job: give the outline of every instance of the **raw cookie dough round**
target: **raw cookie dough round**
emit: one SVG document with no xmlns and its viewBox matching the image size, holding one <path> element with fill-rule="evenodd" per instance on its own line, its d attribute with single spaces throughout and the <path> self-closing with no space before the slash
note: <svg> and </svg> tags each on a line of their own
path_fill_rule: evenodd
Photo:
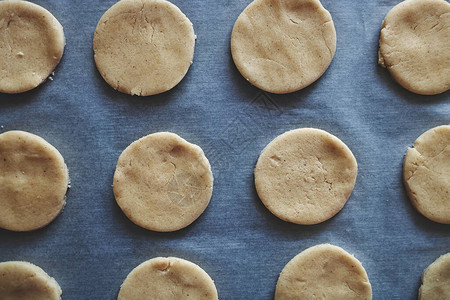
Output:
<svg viewBox="0 0 450 300">
<path fill-rule="evenodd" d="M 285 266 L 280 275 L 277 284 L 275 294 L 275 300 L 314 299 L 317 297 L 320 299 L 347 300 L 368 300 L 372 299 L 372 291 L 366 271 L 358 260 L 341 248 L 330 244 L 322 244 L 307 249 L 296 256 Z"/>
<path fill-rule="evenodd" d="M 119 291 L 118 300 L 161 299 L 206 299 L 217 300 L 218 296 L 216 288 L 213 281 L 206 272 L 197 265 L 193 263 L 179 258 L 171 257 L 166 258 L 158 257 L 149 260 L 141 264 L 131 271 L 123 283 Z"/>
<path fill-rule="evenodd" d="M 0 299 L 15 300 L 57 300 L 61 299 L 62 290 L 54 278 L 50 277 L 47 273 L 37 266 L 27 262 L 19 261 L 10 261 L 0 263 Z"/>
<path fill-rule="evenodd" d="M 379 46 L 379 64 L 387 68 L 395 80 L 406 89 L 417 94 L 430 95 L 446 92 L 450 87 L 450 4 L 444 0 L 406 0 L 395 6 L 387 15 L 382 24 Z"/>
<path fill-rule="evenodd" d="M 65 204 L 65 196 L 69 181 L 68 170 L 59 151 L 43 139 L 31 133 L 20 131 L 8 131 L 0 135 L 0 228 L 16 231 L 28 231 L 40 228 L 51 222 L 61 211 Z"/>
<path fill-rule="evenodd" d="M 261 89 L 272 93 L 283 94 L 297 91 L 309 85 L 315 81 L 326 71 L 334 56 L 336 48 L 336 33 L 330 13 L 324 9 L 319 0 L 255 0 L 245 8 L 238 18 L 234 26 L 231 37 L 231 53 L 236 66 L 241 74 L 252 84 Z"/>
<path fill-rule="evenodd" d="M 186 74 L 193 60 L 195 41 L 195 36 L 192 23 L 174 4 L 164 0 L 122 0 L 113 5 L 101 18 L 95 31 L 93 45 L 95 62 L 100 73 L 107 83 L 115 89 L 127 94 L 143 96 L 158 94 L 170 90 L 180 82 Z"/>
<path fill-rule="evenodd" d="M 419 300 L 433 300 L 450 299 L 450 253 L 441 256 L 427 268 L 424 272 L 422 276 L 422 284 L 419 290 Z"/>
<path fill-rule="evenodd" d="M 354 188 L 357 174 L 357 162 L 349 148 L 338 138 L 322 130 L 311 128 L 302 128 L 289 131 L 279 136 L 269 143 L 261 153 L 254 171 L 256 190 L 264 205 L 276 216 L 286 221 L 299 224 L 316 224 L 324 221 L 332 217 L 342 209 Z"/>
<path fill-rule="evenodd" d="M 63 54 L 65 44 L 65 40 L 62 26 L 52 14 L 41 6 L 25 1 L 0 1 L 0 58 L 0 93 L 21 93 L 32 89 L 43 83 L 58 64 Z"/>
<path fill-rule="evenodd" d="M 134 142 L 125 149 L 119 158 L 114 176 L 113 188 L 116 201 L 127 217 L 137 225 L 150 230 L 164 232 L 179 230 L 189 225 L 201 215 L 209 203 L 212 194 L 213 178 L 210 165 L 201 148 L 188 142 L 175 134 L 167 132 L 159 132 L 144 137 Z"/>
<path fill-rule="evenodd" d="M 439 223 L 450 224 L 450 125 L 443 125 L 431 129 L 419 136 L 415 142 L 413 148 L 408 149 L 405 156 L 403 168 L 403 174 L 405 186 L 410 200 L 419 212 L 429 219 Z"/>
</svg>

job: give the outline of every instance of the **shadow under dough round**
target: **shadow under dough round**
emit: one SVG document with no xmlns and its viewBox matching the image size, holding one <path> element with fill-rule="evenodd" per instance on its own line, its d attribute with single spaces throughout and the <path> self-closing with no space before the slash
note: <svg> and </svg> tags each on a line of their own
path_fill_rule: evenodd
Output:
<svg viewBox="0 0 450 300">
<path fill-rule="evenodd" d="M 180 258 L 170 257 L 166 258 L 158 257 L 149 260 L 141 264 L 131 271 L 123 283 L 119 291 L 118 300 L 161 299 L 194 299 L 217 300 L 218 296 L 216 288 L 213 281 L 207 273 L 197 265 L 193 263 Z"/>
<path fill-rule="evenodd" d="M 320 129 L 308 128 L 303 128 L 289 131 L 277 137 L 264 148 L 260 155 L 254 171 L 256 190 L 262 202 L 274 215 L 288 222 L 307 225 L 320 223 L 332 217 L 342 209 L 353 190 L 357 175 L 357 162 L 349 148 L 338 138 Z"/>
<path fill-rule="evenodd" d="M 318 0 L 255 0 L 245 8 L 236 21 L 231 36 L 231 51 L 234 62 L 242 76 L 255 86 L 267 92 L 282 94 L 298 91 L 314 82 L 326 71 L 334 56 L 336 48 L 336 34 L 331 15 Z"/>
<path fill-rule="evenodd" d="M 57 149 L 40 137 L 30 133 L 21 131 L 8 131 L 0 135 L 0 228 L 15 231 L 29 231 L 41 228 L 54 220 L 62 210 L 66 202 L 65 197 L 68 188 L 69 180 L 68 170 L 61 155 Z"/>
<path fill-rule="evenodd" d="M 144 137 L 134 142 L 125 149 L 119 158 L 114 176 L 113 188 L 116 201 L 127 217 L 137 225 L 150 230 L 164 232 L 179 230 L 189 225 L 201 215 L 208 205 L 212 194 L 213 184 L 213 177 L 210 165 L 201 148 L 188 142 L 175 134 L 167 132 L 159 132 Z"/>
<path fill-rule="evenodd" d="M 193 60 L 195 40 L 193 25 L 177 6 L 165 0 L 122 0 L 113 5 L 101 18 L 95 31 L 93 45 L 95 62 L 99 72 L 107 83 L 115 89 L 127 94 L 145 96 L 162 93 L 171 89 L 179 83 L 186 74 Z"/>
<path fill-rule="evenodd" d="M 421 279 L 422 283 L 419 292 L 418 300 L 428 300 L 432 299 L 436 300 L 443 299 L 450 299 L 450 253 L 441 256 L 427 268 L 425 270 L 423 274 Z"/>
<path fill-rule="evenodd" d="M 406 153 L 404 160 L 403 171 L 404 182 L 409 197 L 412 203 L 421 214 L 433 221 L 445 224 L 450 224 L 450 125 L 443 125 L 431 129 L 420 135 L 414 143 L 413 148 L 409 148 Z"/>
<path fill-rule="evenodd" d="M 341 248 L 330 244 L 322 244 L 307 249 L 296 256 L 285 266 L 280 275 L 276 287 L 275 296 L 275 300 L 317 299 L 316 298 L 324 299 L 347 300 L 368 300 L 372 299 L 372 289 L 367 274 L 361 263 L 354 257 Z"/>
<path fill-rule="evenodd" d="M 396 5 L 386 16 L 382 24 L 379 45 L 379 64 L 387 69 L 395 80 L 406 89 L 417 94 L 432 95 L 446 92 L 450 87 L 450 4 L 444 0 L 407 0 Z"/>
<path fill-rule="evenodd" d="M 63 54 L 65 43 L 63 28 L 56 18 L 48 11 L 41 6 L 25 1 L 0 1 L 0 55 L 1 59 L 0 68 L 0 93 L 21 93 L 32 89 L 44 82 L 59 63 Z"/>
<path fill-rule="evenodd" d="M 36 265 L 27 262 L 19 261 L 0 262 L 0 289 L 0 299 L 17 300 L 57 300 L 61 299 L 62 290 L 54 278 L 50 277 L 46 272 Z"/>
</svg>

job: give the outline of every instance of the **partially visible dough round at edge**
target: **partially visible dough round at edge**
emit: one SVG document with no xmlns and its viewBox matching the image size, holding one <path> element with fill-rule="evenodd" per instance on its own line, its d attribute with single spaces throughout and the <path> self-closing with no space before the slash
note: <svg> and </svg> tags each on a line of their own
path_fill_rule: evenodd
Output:
<svg viewBox="0 0 450 300">
<path fill-rule="evenodd" d="M 405 188 L 412 203 L 421 214 L 433 221 L 445 224 L 450 224 L 450 125 L 443 125 L 431 129 L 420 135 L 414 143 L 413 147 L 408 149 L 404 158 L 403 173 Z"/>
<path fill-rule="evenodd" d="M 44 8 L 36 4 L 25 1 L 0 1 L 0 56 L 2 59 L 0 62 L 0 93 L 21 93 L 32 89 L 38 86 L 44 82 L 52 72 L 61 60 L 64 51 L 65 43 L 65 39 L 62 25 L 58 21 L 51 13 Z"/>
<path fill-rule="evenodd" d="M 193 299 L 218 300 L 218 294 L 214 283 L 210 276 L 202 269 L 197 265 L 189 261 L 180 258 L 172 257 L 157 257 L 144 262 L 131 271 L 121 286 L 117 300 L 131 300 L 152 299 L 158 300 L 173 299 Z"/>
<path fill-rule="evenodd" d="M 437 300 L 450 299 L 450 253 L 441 256 L 429 266 L 425 269 L 421 279 L 422 284 L 419 290 L 419 300 Z"/>
<path fill-rule="evenodd" d="M 57 300 L 61 299 L 62 290 L 54 278 L 50 277 L 46 272 L 39 267 L 28 262 L 19 261 L 0 262 L 0 299 L 13 300 Z"/>
<path fill-rule="evenodd" d="M 341 248 L 330 244 L 321 244 L 307 249 L 294 257 L 283 269 L 277 282 L 275 294 L 275 300 L 292 300 L 315 299 L 318 297 L 321 299 L 338 300 L 372 300 L 372 289 L 366 272 L 361 263 L 354 257 Z"/>
<path fill-rule="evenodd" d="M 386 16 L 382 24 L 379 45 L 379 64 L 387 69 L 395 80 L 406 89 L 417 94 L 428 95 L 433 95 L 445 92 L 450 88 L 450 45 L 450 4 L 444 0 L 406 0 L 395 6 Z"/>
<path fill-rule="evenodd" d="M 63 158 L 57 149 L 42 138 L 34 134 L 22 131 L 8 131 L 0 134 L 0 228 L 15 231 L 29 231 L 44 227 L 56 218 L 62 210 L 66 202 L 65 196 L 68 188 L 69 180 L 68 170 Z"/>
</svg>

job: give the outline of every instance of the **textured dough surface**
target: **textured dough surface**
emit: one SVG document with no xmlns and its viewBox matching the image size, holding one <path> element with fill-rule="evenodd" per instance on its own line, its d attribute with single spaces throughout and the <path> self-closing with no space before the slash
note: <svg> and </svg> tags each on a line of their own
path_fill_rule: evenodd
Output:
<svg viewBox="0 0 450 300">
<path fill-rule="evenodd" d="M 119 291 L 118 300 L 124 300 L 159 299 L 163 300 L 170 299 L 194 299 L 217 300 L 218 296 L 216 288 L 213 281 L 206 272 L 194 263 L 179 258 L 171 257 L 165 258 L 159 257 L 147 261 L 136 267 L 127 277 L 123 283 Z"/>
<path fill-rule="evenodd" d="M 134 142 L 125 149 L 119 158 L 114 176 L 113 188 L 117 203 L 130 220 L 141 227 L 151 230 L 164 232 L 177 230 L 186 227 L 199 217 L 208 205 L 212 194 L 213 178 L 210 165 L 201 148 L 188 142 L 175 134 L 167 132 L 159 132 L 144 137 Z"/>
<path fill-rule="evenodd" d="M 63 158 L 57 149 L 41 138 L 31 133 L 20 131 L 8 131 L 0 135 L 0 228 L 16 231 L 27 231 L 40 228 L 48 224 L 58 215 L 65 205 L 65 196 L 69 181 L 68 171 Z"/>
<path fill-rule="evenodd" d="M 331 16 L 318 0 L 256 0 L 246 7 L 235 23 L 231 37 L 231 50 L 234 62 L 239 71 L 250 83 L 263 90 L 274 93 L 281 94 L 297 91 L 309 85 L 318 79 L 326 70 L 332 61 L 336 48 L 336 33 Z"/>
<path fill-rule="evenodd" d="M 402 86 L 408 90 L 418 94 L 430 95 L 437 94 L 447 91 L 450 87 L 450 4 L 444 0 L 406 0 L 395 6 L 387 15 L 382 25 L 379 48 L 379 64 L 387 68 L 395 80 Z"/>
<path fill-rule="evenodd" d="M 195 41 L 195 36 L 192 24 L 179 8 L 165 0 L 122 0 L 113 5 L 101 18 L 95 31 L 93 45 L 95 62 L 100 73 L 107 83 L 115 89 L 128 94 L 146 96 L 161 93 L 169 90 L 178 84 L 186 74 L 193 60 Z"/>
<path fill-rule="evenodd" d="M 424 272 L 422 276 L 422 284 L 419 290 L 419 300 L 437 300 L 450 299 L 450 253 L 441 256 L 427 268 Z"/>
<path fill-rule="evenodd" d="M 26 1 L 0 1 L 0 58 L 0 92 L 5 93 L 18 93 L 30 90 L 43 83 L 58 64 L 63 54 L 65 44 L 65 40 L 62 26 L 54 16 L 48 11 L 42 7 Z"/>
<path fill-rule="evenodd" d="M 50 277 L 47 273 L 37 266 L 27 262 L 19 261 L 10 261 L 0 263 L 0 299 L 7 300 L 57 300 L 61 299 L 62 290 L 54 278 Z"/>
<path fill-rule="evenodd" d="M 439 223 L 450 224 L 450 125 L 443 125 L 431 129 L 422 134 L 414 143 L 414 147 L 407 150 L 404 161 L 403 172 L 405 186 L 410 200 L 419 212 L 429 219 Z"/>
<path fill-rule="evenodd" d="M 322 244 L 307 249 L 296 256 L 285 266 L 280 275 L 277 284 L 275 294 L 275 300 L 315 299 L 346 300 L 368 300 L 372 299 L 372 291 L 366 271 L 358 260 L 341 248 L 328 244 Z"/>
<path fill-rule="evenodd" d="M 338 138 L 322 130 L 311 128 L 302 128 L 289 131 L 279 136 L 269 143 L 261 153 L 255 168 L 255 183 L 257 192 L 264 205 L 276 216 L 286 221 L 299 224 L 316 224 L 324 221 L 332 217 L 342 209 L 350 195 L 354 187 L 357 175 L 357 163 L 350 149 Z"/>
</svg>

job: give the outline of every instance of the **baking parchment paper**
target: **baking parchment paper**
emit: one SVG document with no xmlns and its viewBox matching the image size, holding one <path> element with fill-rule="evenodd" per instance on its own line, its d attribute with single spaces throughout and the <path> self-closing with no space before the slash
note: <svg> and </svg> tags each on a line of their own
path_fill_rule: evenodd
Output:
<svg viewBox="0 0 450 300">
<path fill-rule="evenodd" d="M 63 299 L 115 299 L 121 284 L 129 272 L 143 261 L 158 256 L 177 256 L 199 264 L 215 281 L 220 299 L 272 299 L 278 275 L 287 262 L 302 250 L 320 243 L 331 243 L 342 247 L 362 262 L 372 283 L 374 299 L 416 299 L 422 271 L 441 255 L 450 251 L 450 226 L 435 223 L 420 215 L 411 205 L 403 187 L 401 170 L 405 151 L 423 131 L 450 122 L 449 92 L 435 96 L 419 96 L 405 90 L 392 80 L 387 71 L 376 65 L 380 25 L 386 14 L 398 1 L 322 0 L 323 5 L 332 14 L 338 37 L 336 55 L 328 70 L 318 81 L 301 91 L 285 95 L 268 94 L 252 86 L 239 74 L 232 61 L 229 44 L 233 23 L 251 0 L 172 0 L 192 21 L 197 37 L 194 62 L 185 78 L 171 91 L 152 97 L 132 97 L 113 90 L 101 77 L 95 67 L 92 48 L 93 33 L 100 16 L 116 2 L 112 0 L 39 0 L 34 2 L 48 9 L 63 25 L 67 41 L 64 56 L 53 77 L 35 90 L 17 95 L 0 94 L 0 131 L 23 130 L 39 135 L 60 150 L 70 170 L 71 184 L 65 209 L 49 226 L 33 232 L 19 233 L 0 230 L 0 261 L 15 260 L 29 261 L 41 267 L 58 281 L 63 291 Z M 215 178 L 213 195 L 209 206 L 200 218 L 187 228 L 173 233 L 156 233 L 140 228 L 127 219 L 115 202 L 112 191 L 112 178 L 118 156 L 134 140 L 157 131 L 171 131 L 202 147 L 211 163 Z M 356 186 L 344 209 L 332 219 L 319 225 L 304 226 L 287 223 L 272 215 L 258 199 L 253 182 L 253 169 L 261 150 L 274 138 L 285 131 L 302 127 L 317 127 L 334 134 L 347 144 L 354 154 L 359 165 Z"/>
</svg>

